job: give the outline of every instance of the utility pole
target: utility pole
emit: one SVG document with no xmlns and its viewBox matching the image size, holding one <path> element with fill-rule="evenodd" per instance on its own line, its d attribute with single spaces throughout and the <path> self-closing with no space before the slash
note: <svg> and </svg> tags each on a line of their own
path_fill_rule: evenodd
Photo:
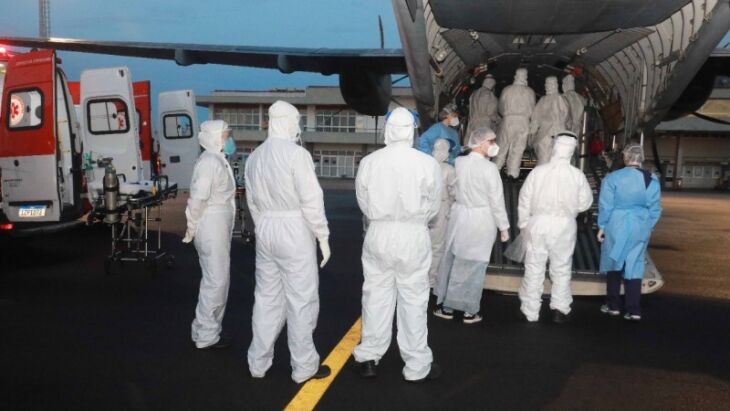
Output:
<svg viewBox="0 0 730 411">
<path fill-rule="evenodd" d="M 51 24 L 50 19 L 50 0 L 39 0 L 39 37 L 44 38 L 50 37 Z"/>
</svg>

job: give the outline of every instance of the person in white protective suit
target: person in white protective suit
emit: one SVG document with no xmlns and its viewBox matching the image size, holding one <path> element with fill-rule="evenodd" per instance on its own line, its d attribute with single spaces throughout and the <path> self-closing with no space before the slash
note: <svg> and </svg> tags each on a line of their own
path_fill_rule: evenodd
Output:
<svg viewBox="0 0 730 411">
<path fill-rule="evenodd" d="M 532 115 L 530 126 L 530 130 L 532 145 L 536 152 L 538 159 L 538 165 L 545 164 L 550 160 L 554 137 L 557 133 L 566 129 L 566 125 L 571 121 L 569 108 L 565 98 L 559 93 L 557 77 L 551 76 L 546 78 L 545 84 L 546 94 L 538 102 Z"/>
<path fill-rule="evenodd" d="M 499 108 L 499 100 L 495 95 L 494 90 L 497 82 L 491 74 L 487 74 L 482 84 L 482 87 L 472 93 L 469 102 L 469 121 L 466 135 L 469 136 L 473 130 L 482 127 L 487 127 L 495 131 L 500 123 Z"/>
<path fill-rule="evenodd" d="M 524 67 L 516 70 L 513 84 L 507 87 L 502 91 L 499 101 L 499 112 L 502 117 L 498 134 L 498 143 L 501 148 L 494 160 L 499 171 L 506 164 L 506 172 L 509 177 L 518 178 L 523 154 L 526 147 L 530 128 L 530 121 L 535 105 L 536 99 L 534 91 L 527 84 L 528 72 Z"/>
<path fill-rule="evenodd" d="M 255 225 L 256 244 L 255 301 L 252 320 L 253 338 L 248 351 L 248 365 L 253 378 L 263 378 L 272 364 L 275 341 L 286 323 L 293 379 L 298 384 L 313 378 L 324 378 L 330 374 L 329 366 L 322 366 L 312 338 L 319 314 L 318 271 L 315 238 L 318 242 L 323 256 L 320 268 L 326 264 L 330 256 L 328 223 L 325 214 L 322 190 L 315 174 L 312 158 L 306 149 L 296 144 L 301 134 L 298 109 L 288 103 L 278 100 L 269 109 L 269 127 L 267 140 L 252 152 L 245 165 L 245 185 L 248 205 Z"/>
<path fill-rule="evenodd" d="M 431 289 L 435 287 L 435 280 L 439 265 L 444 253 L 449 211 L 454 200 L 455 192 L 456 177 L 454 167 L 447 162 L 449 155 L 450 144 L 447 140 L 439 139 L 434 143 L 433 157 L 438 161 L 441 168 L 442 183 L 441 198 L 441 202 L 438 214 L 429 224 L 429 229 L 432 247 L 432 261 L 429 273 L 429 281 Z"/>
<path fill-rule="evenodd" d="M 397 340 L 401 356 L 405 363 L 402 374 L 408 382 L 418 382 L 438 378 L 441 368 L 433 362 L 432 352 L 427 343 L 427 308 L 429 297 L 429 272 L 432 256 L 428 227 L 428 222 L 436 216 L 440 208 L 442 178 L 439 164 L 430 156 L 412 148 L 415 128 L 414 118 L 408 110 L 399 107 L 392 112 L 385 124 L 385 147 L 363 158 L 356 177 L 356 195 L 360 209 L 370 222 L 363 245 L 362 260 L 364 277 L 362 303 L 362 340 L 352 353 L 363 378 L 376 377 L 376 365 L 390 346 L 394 312 L 397 307 Z"/>
<path fill-rule="evenodd" d="M 206 150 L 199 156 L 194 167 L 186 210 L 187 228 L 185 236 L 182 241 L 186 243 L 193 241 L 199 256 L 202 276 L 195 318 L 191 327 L 192 339 L 197 349 L 213 349 L 226 348 L 231 344 L 229 338 L 222 334 L 222 321 L 226 306 L 230 281 L 230 252 L 232 233 L 235 215 L 235 183 L 232 171 L 222 151 L 226 142 L 229 138 L 229 131 L 227 123 L 221 120 L 203 121 L 198 137 L 200 145 Z"/>
<path fill-rule="evenodd" d="M 586 103 L 586 99 L 575 90 L 575 78 L 571 75 L 567 75 L 562 80 L 562 85 L 563 95 L 569 107 L 570 114 L 569 119 L 570 119 L 569 124 L 566 124 L 566 128 L 578 136 L 581 136 L 583 125 L 583 116 Z"/>
<path fill-rule="evenodd" d="M 472 324 L 480 322 L 482 317 L 479 313 L 483 287 L 493 246 L 499 230 L 501 242 L 509 241 L 509 222 L 505 206 L 502 183 L 497 166 L 486 158 L 496 156 L 500 149 L 495 142 L 496 136 L 493 131 L 487 128 L 479 128 L 470 134 L 468 146 L 471 150 L 468 155 L 458 158 L 455 165 L 457 178 L 456 201 L 452 207 L 448 225 L 446 251 L 439 268 L 435 292 L 439 306 L 434 312 L 435 316 L 446 319 L 453 319 L 453 310 L 463 311 L 463 323 Z"/>
<path fill-rule="evenodd" d="M 572 269 L 572 262 L 577 233 L 576 216 L 590 207 L 593 201 L 593 193 L 583 172 L 570 164 L 577 142 L 577 137 L 571 131 L 561 131 L 556 138 L 550 161 L 546 164 L 538 166 L 531 171 L 520 190 L 518 208 L 518 223 L 526 251 L 524 264 L 525 272 L 519 292 L 522 312 L 529 322 L 538 321 L 547 261 L 550 265 L 550 278 L 552 283 L 550 307 L 554 311 L 552 320 L 558 323 L 567 321 L 571 310 L 572 296 L 570 285 Z"/>
</svg>

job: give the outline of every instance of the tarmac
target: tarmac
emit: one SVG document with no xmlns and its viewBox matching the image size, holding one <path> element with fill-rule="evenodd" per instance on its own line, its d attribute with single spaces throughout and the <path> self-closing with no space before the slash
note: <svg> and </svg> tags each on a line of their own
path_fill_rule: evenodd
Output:
<svg viewBox="0 0 730 411">
<path fill-rule="evenodd" d="M 439 380 L 417 385 L 405 383 L 401 376 L 402 363 L 395 341 L 380 363 L 376 380 L 362 380 L 347 363 L 317 405 L 318 410 L 400 409 L 606 409 L 726 409 L 730 403 L 730 269 L 730 194 L 667 192 L 663 199 L 664 215 L 653 235 L 650 252 L 667 283 L 658 293 L 643 297 L 643 320 L 638 325 L 599 314 L 600 298 L 575 298 L 572 322 L 562 325 L 551 324 L 546 302 L 541 322 L 530 325 L 521 319 L 517 296 L 484 292 L 482 303 L 483 323 L 470 326 L 429 316 L 429 343 L 444 373 Z M 236 239 L 232 248 L 232 280 L 224 327 L 235 343 L 229 350 L 196 352 L 189 338 L 201 273 L 193 245 L 182 244 L 184 195 L 164 207 L 163 244 L 177 258 L 173 267 L 151 274 L 138 264 L 126 264 L 119 274 L 105 275 L 103 267 L 110 245 L 108 226 L 89 227 L 42 238 L 0 241 L 0 336 L 0 408 L 7 410 L 25 409 L 184 410 L 277 410 L 285 408 L 302 387 L 291 381 L 285 335 L 278 340 L 273 366 L 264 380 L 251 379 L 244 356 L 251 339 L 250 323 L 254 284 L 254 248 Z M 334 349 L 360 315 L 362 224 L 350 182 L 324 182 L 333 256 L 320 275 L 320 316 L 314 340 L 323 359 Z"/>
</svg>

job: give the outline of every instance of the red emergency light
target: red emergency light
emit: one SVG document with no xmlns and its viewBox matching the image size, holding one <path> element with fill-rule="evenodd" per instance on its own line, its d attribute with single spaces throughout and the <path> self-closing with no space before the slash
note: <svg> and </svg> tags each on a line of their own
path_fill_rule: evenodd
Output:
<svg viewBox="0 0 730 411">
<path fill-rule="evenodd" d="M 5 54 L 7 53 L 7 49 L 4 47 L 0 46 L 0 54 Z"/>
<path fill-rule="evenodd" d="M 0 224 L 0 230 L 12 230 L 13 228 L 13 224 L 11 223 L 2 223 L 4 224 Z"/>
</svg>

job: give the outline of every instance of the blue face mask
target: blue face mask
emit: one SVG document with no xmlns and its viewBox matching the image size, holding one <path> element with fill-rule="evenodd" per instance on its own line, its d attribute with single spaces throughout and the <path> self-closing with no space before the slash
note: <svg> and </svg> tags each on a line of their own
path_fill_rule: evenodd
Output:
<svg viewBox="0 0 730 411">
<path fill-rule="evenodd" d="M 233 155 L 236 151 L 236 147 L 235 143 L 233 139 L 229 137 L 226 141 L 223 148 L 223 152 L 227 155 L 229 156 Z"/>
</svg>

